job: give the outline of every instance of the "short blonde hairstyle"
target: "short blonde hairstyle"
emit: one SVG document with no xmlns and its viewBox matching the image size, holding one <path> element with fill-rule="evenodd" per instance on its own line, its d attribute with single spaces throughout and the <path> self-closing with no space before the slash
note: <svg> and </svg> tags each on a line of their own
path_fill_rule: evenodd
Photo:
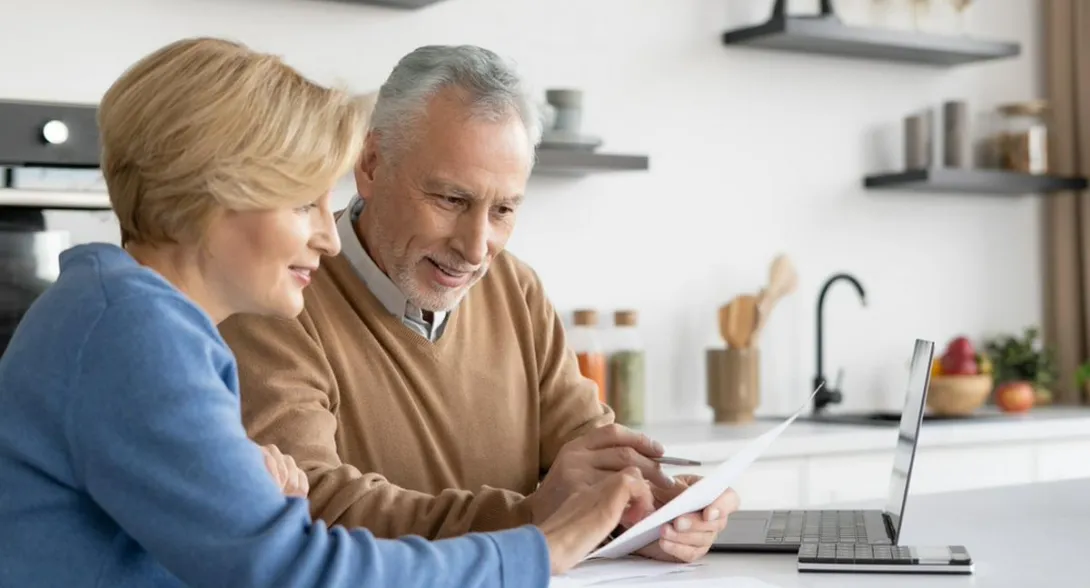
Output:
<svg viewBox="0 0 1090 588">
<path fill-rule="evenodd" d="M 350 169 L 362 150 L 369 111 L 368 100 L 314 84 L 275 56 L 256 52 L 241 44 L 214 38 L 193 38 L 174 42 L 148 55 L 127 70 L 106 92 L 97 111 L 101 140 L 101 166 L 113 209 L 120 223 L 122 243 L 158 244 L 199 241 L 217 213 L 225 210 L 252 210 L 299 206 L 319 199 Z"/>
</svg>

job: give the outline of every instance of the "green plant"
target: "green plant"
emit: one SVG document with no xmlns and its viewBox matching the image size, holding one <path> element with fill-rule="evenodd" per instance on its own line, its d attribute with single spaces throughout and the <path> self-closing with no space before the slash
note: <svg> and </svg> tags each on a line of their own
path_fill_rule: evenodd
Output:
<svg viewBox="0 0 1090 588">
<path fill-rule="evenodd" d="M 1087 362 L 1080 365 L 1077 369 L 1074 375 L 1077 388 L 1080 390 L 1084 390 L 1088 382 L 1090 382 L 1090 362 Z"/>
<path fill-rule="evenodd" d="M 1028 381 L 1042 392 L 1046 392 L 1048 387 L 1057 379 L 1054 354 L 1052 349 L 1038 341 L 1040 333 L 1037 327 L 1026 327 L 1021 337 L 1010 335 L 1004 335 L 988 339 L 985 344 L 985 348 L 994 365 L 994 375 L 996 384 L 1012 381 Z M 1090 370 L 1086 375 L 1090 378 Z"/>
</svg>

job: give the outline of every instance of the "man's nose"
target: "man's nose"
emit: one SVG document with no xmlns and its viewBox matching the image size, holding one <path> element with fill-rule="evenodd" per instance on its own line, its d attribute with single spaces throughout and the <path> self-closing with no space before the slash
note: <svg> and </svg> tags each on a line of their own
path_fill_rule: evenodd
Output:
<svg viewBox="0 0 1090 588">
<path fill-rule="evenodd" d="M 488 242 L 491 231 L 491 226 L 487 214 L 465 215 L 461 221 L 457 238 L 455 242 L 455 247 L 468 264 L 479 266 L 485 261 L 488 249 Z"/>
</svg>

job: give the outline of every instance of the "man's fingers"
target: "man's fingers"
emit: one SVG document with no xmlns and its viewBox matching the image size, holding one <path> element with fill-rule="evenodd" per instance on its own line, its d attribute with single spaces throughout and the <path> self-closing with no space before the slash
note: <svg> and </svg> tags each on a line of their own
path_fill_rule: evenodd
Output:
<svg viewBox="0 0 1090 588">
<path fill-rule="evenodd" d="M 708 552 L 708 547 L 696 546 L 678 542 L 667 538 L 663 538 L 658 541 L 660 549 L 668 555 L 684 563 L 691 563 L 703 557 Z"/>
<path fill-rule="evenodd" d="M 585 448 L 592 450 L 597 450 L 620 446 L 633 448 L 639 453 L 648 457 L 662 457 L 664 449 L 661 444 L 644 435 L 617 424 L 611 424 L 596 429 L 585 435 Z"/>
<path fill-rule="evenodd" d="M 712 503 L 709 507 L 705 509 L 705 519 L 709 517 L 713 510 L 722 518 L 738 510 L 740 506 L 740 498 L 733 488 L 728 488 L 725 492 Z"/>
<path fill-rule="evenodd" d="M 656 499 L 660 504 L 664 504 L 668 503 L 687 489 L 689 485 L 678 477 L 672 479 L 673 485 L 668 487 L 661 485 L 655 485 L 652 489 Z"/>
<path fill-rule="evenodd" d="M 279 487 L 280 482 L 277 478 L 278 474 L 278 467 L 275 459 L 272 455 L 266 448 L 262 447 L 262 453 L 265 466 L 271 476 Z"/>
<path fill-rule="evenodd" d="M 721 521 L 706 521 L 694 514 L 687 514 L 677 518 L 669 525 L 669 529 L 673 533 L 668 535 L 668 538 L 686 543 L 697 544 L 692 541 L 710 541 L 705 535 L 716 535 L 721 531 L 723 526 Z"/>
<path fill-rule="evenodd" d="M 673 480 L 663 472 L 659 463 L 641 454 L 632 448 L 624 446 L 617 446 L 595 451 L 591 454 L 590 463 L 593 468 L 601 470 L 619 471 L 629 467 L 638 469 L 643 477 L 653 485 L 667 488 L 673 486 Z"/>
<path fill-rule="evenodd" d="M 293 495 L 303 498 L 307 496 L 309 489 L 308 479 L 303 471 L 297 469 L 294 476 Z"/>
</svg>

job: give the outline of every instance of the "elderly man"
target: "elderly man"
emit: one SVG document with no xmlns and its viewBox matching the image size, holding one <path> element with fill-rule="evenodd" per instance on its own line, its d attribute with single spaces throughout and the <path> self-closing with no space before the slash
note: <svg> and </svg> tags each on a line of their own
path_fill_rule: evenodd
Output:
<svg viewBox="0 0 1090 588">
<path fill-rule="evenodd" d="M 250 435 L 261 444 L 276 444 L 308 473 L 313 514 L 332 524 L 364 526 L 383 538 L 416 534 L 435 539 L 541 521 L 574 491 L 628 465 L 640 468 L 661 503 L 670 499 L 695 479 L 665 477 L 653 458 L 663 455 L 659 444 L 612 423 L 613 413 L 598 403 L 595 385 L 580 374 L 561 321 L 532 269 L 504 250 L 525 192 L 541 130 L 535 103 L 514 69 L 490 51 L 470 46 L 427 46 L 410 53 L 398 63 L 376 98 L 366 145 L 354 173 L 358 193 L 337 220 L 342 252 L 313 273 L 303 312 L 295 321 L 240 316 L 224 323 L 220 329 L 239 360 L 244 420 Z M 738 500 L 730 491 L 703 512 L 683 516 L 662 530 L 662 538 L 641 553 L 660 559 L 690 561 L 704 555 Z"/>
</svg>

